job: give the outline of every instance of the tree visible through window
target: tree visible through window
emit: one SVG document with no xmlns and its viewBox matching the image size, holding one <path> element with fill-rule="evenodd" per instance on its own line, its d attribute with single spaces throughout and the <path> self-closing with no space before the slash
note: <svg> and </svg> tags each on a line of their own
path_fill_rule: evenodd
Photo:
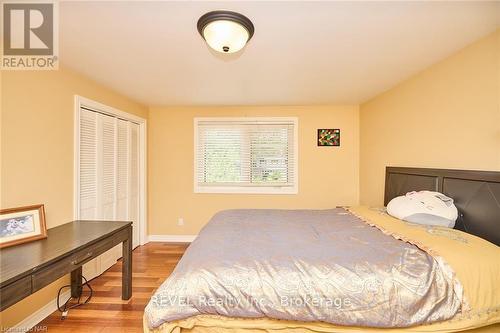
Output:
<svg viewBox="0 0 500 333">
<path fill-rule="evenodd" d="M 204 176 L 203 182 L 207 183 L 235 183 L 243 181 L 244 176 L 242 170 L 242 166 L 241 162 L 242 158 L 241 148 L 242 138 L 239 130 L 222 129 L 212 128 L 206 128 L 203 150 Z"/>
</svg>

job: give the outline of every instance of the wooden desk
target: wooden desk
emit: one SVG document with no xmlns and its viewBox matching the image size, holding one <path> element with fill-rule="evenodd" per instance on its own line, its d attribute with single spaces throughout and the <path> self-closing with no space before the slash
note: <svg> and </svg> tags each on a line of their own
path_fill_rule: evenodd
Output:
<svg viewBox="0 0 500 333">
<path fill-rule="evenodd" d="M 123 242 L 122 293 L 122 300 L 130 299 L 132 291 L 132 222 L 104 221 L 74 221 L 48 230 L 48 238 L 3 249 L 0 250 L 0 311 L 4 310 L 22 299 L 48 285 L 66 274 L 71 273 L 71 293 L 75 298 L 82 292 L 82 265 L 98 256 L 118 244 Z"/>
</svg>

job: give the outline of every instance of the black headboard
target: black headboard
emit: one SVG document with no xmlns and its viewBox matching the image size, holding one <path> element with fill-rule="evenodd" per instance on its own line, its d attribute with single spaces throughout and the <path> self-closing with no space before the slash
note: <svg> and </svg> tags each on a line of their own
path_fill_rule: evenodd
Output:
<svg viewBox="0 0 500 333">
<path fill-rule="evenodd" d="M 386 206 L 391 199 L 411 191 L 428 190 L 440 192 L 454 199 L 456 205 L 459 211 L 459 217 L 456 223 L 455 228 L 480 237 L 500 246 L 500 172 L 461 170 L 394 167 L 387 167 L 386 172 L 384 205 Z"/>
</svg>

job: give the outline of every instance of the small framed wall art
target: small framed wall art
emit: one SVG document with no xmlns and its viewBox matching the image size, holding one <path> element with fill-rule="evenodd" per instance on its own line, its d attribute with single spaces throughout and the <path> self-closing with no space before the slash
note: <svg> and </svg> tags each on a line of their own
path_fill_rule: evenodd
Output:
<svg viewBox="0 0 500 333">
<path fill-rule="evenodd" d="M 336 146 L 340 146 L 340 129 L 318 129 L 317 136 L 317 145 L 320 146 L 328 146 L 332 147 Z"/>
<path fill-rule="evenodd" d="M 32 205 L 34 206 L 29 206 L 14 208 L 0 210 L 0 248 L 16 245 L 40 239 L 47 237 L 47 233 L 45 219 L 44 205 Z"/>
</svg>

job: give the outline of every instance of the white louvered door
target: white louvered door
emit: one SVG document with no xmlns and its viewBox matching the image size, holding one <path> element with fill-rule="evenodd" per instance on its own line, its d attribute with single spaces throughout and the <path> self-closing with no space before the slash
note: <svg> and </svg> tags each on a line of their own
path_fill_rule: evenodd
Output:
<svg viewBox="0 0 500 333">
<path fill-rule="evenodd" d="M 119 220 L 124 220 L 128 219 L 128 212 L 129 180 L 129 169 L 130 147 L 130 128 L 129 130 L 130 122 L 118 119 L 117 124 L 117 130 L 118 128 L 117 137 L 117 184 L 116 191 L 117 195 L 116 218 Z"/>
<path fill-rule="evenodd" d="M 139 157 L 140 153 L 139 136 L 139 125 L 133 123 L 129 123 L 130 134 L 129 165 L 129 178 L 128 213 L 128 218 L 133 221 L 134 230 L 139 230 L 138 222 L 140 210 L 139 201 Z M 139 232 L 133 232 L 133 242 L 134 246 L 139 245 Z"/>
<path fill-rule="evenodd" d="M 98 203 L 98 210 L 99 214 L 98 218 L 104 220 L 117 220 L 117 189 L 118 177 L 117 173 L 118 157 L 118 119 L 107 115 L 98 114 L 99 124 L 98 128 L 100 135 L 98 147 L 99 154 L 98 159 L 99 170 L 98 183 L 99 192 Z M 119 245 L 100 256 L 99 269 L 99 275 L 115 263 L 117 259 L 121 257 L 121 251 Z"/>
<path fill-rule="evenodd" d="M 95 220 L 99 216 L 98 209 L 98 122 L 98 114 L 94 112 L 82 109 L 80 113 L 79 158 L 79 181 L 80 185 L 79 192 L 79 219 L 88 220 Z M 88 278 L 92 278 L 100 274 L 98 266 L 99 259 L 95 259 L 84 265 L 82 274 Z"/>
<path fill-rule="evenodd" d="M 98 143 L 98 147 L 99 155 L 98 159 L 99 163 L 99 174 L 98 178 L 99 190 L 98 205 L 99 218 L 105 220 L 111 220 L 115 219 L 116 192 L 116 157 L 117 153 L 116 144 L 116 118 L 100 114 L 98 116 L 98 129 L 100 133 L 100 139 Z"/>
<path fill-rule="evenodd" d="M 79 169 L 79 178 L 80 188 L 79 195 L 80 219 L 96 219 L 98 215 L 97 214 L 97 113 L 85 110 L 81 110 L 80 117 L 80 135 L 79 139 L 80 145 L 79 158 L 80 162 Z"/>
<path fill-rule="evenodd" d="M 79 143 L 79 218 L 91 220 L 133 220 L 133 247 L 139 246 L 139 227 L 137 222 L 140 215 L 139 198 L 139 124 L 82 108 L 80 109 Z M 121 255 L 121 244 L 85 265 L 83 273 L 88 280 L 99 275 L 113 265 Z"/>
</svg>

